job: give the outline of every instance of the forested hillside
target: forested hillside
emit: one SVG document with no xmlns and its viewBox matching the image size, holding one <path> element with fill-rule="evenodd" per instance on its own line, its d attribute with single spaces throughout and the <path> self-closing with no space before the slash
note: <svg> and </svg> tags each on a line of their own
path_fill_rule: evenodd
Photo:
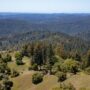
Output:
<svg viewBox="0 0 90 90">
<path fill-rule="evenodd" d="M 62 44 L 69 49 L 76 49 L 81 51 L 85 51 L 89 48 L 89 44 L 90 36 L 89 38 L 90 26 L 90 15 L 88 14 L 29 14 L 7 13 L 1 13 L 0 16 L 0 48 L 1 50 L 5 50 L 10 48 L 13 47 L 14 49 L 17 48 L 21 47 L 25 42 L 29 43 L 33 41 L 41 41 L 43 40 L 48 42 L 50 41 L 55 44 L 57 43 Z"/>
<path fill-rule="evenodd" d="M 53 31 L 57 31 L 66 33 L 71 34 L 77 34 L 77 33 L 90 31 L 90 14 L 25 14 L 21 13 L 23 14 L 13 13 L 14 14 L 10 13 L 12 14 L 8 13 L 4 13 L 0 14 L 0 34 L 2 34 L 6 32 L 4 31 L 9 32 L 6 34 L 13 32 L 11 33 L 15 32 L 19 32 L 23 31 L 26 32 L 24 31 L 40 30 L 46 31 L 48 30 Z"/>
</svg>

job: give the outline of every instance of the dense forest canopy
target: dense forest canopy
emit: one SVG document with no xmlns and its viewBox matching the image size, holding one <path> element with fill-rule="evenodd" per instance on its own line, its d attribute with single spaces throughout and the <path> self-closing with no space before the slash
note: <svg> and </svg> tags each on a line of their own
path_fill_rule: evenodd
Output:
<svg viewBox="0 0 90 90">
<path fill-rule="evenodd" d="M 86 49 L 89 49 L 90 37 L 89 32 L 90 34 L 90 14 L 30 14 L 26 13 L 28 14 L 21 13 L 23 14 L 17 13 L 1 13 L 0 16 L 0 49 L 3 50 L 10 49 L 11 47 L 15 49 L 18 48 L 19 48 L 25 44 L 26 42 L 29 43 L 36 41 L 43 41 L 50 42 L 54 44 L 60 44 L 64 45 L 67 50 L 72 49 L 76 49 L 84 52 L 88 50 Z"/>
</svg>

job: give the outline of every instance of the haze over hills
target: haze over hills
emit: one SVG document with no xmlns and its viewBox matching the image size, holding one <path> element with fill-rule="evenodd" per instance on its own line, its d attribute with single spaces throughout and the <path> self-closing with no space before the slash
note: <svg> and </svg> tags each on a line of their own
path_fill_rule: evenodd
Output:
<svg viewBox="0 0 90 90">
<path fill-rule="evenodd" d="M 28 14 L 20 13 L 1 13 L 0 16 L 0 45 L 5 47 L 8 46 L 12 45 L 12 46 L 16 44 L 17 43 L 25 43 L 25 41 L 29 41 L 28 42 L 35 40 L 49 40 L 48 38 L 54 39 L 54 41 L 56 40 L 57 41 L 66 43 L 68 39 L 69 43 L 69 44 L 73 42 L 73 38 L 74 39 L 76 44 L 80 43 L 80 46 L 82 41 L 83 43 L 82 45 L 87 47 L 90 45 L 86 45 L 89 43 L 90 37 L 89 33 L 90 31 L 90 14 L 32 14 L 26 13 Z M 58 40 L 56 37 L 57 34 Z M 54 38 L 51 38 L 52 37 Z"/>
<path fill-rule="evenodd" d="M 34 24 L 34 26 L 37 25 L 37 26 L 42 28 L 42 30 L 48 30 L 46 29 L 53 31 L 59 31 L 71 34 L 74 33 L 76 33 L 85 31 L 87 31 L 85 32 L 90 31 L 90 24 L 89 26 L 90 22 L 90 14 L 25 14 L 21 13 L 23 14 L 15 13 L 1 13 L 0 16 L 0 31 L 2 31 L 6 28 L 8 28 L 6 27 L 4 27 L 4 25 L 8 26 L 8 27 L 9 30 L 7 31 L 11 31 L 14 32 L 15 30 L 15 28 L 12 30 L 12 27 L 17 26 L 16 29 L 17 27 L 16 31 L 18 31 L 18 32 L 22 30 L 23 27 L 26 27 L 26 29 L 28 28 L 28 31 L 32 29 L 30 29 L 29 30 L 30 26 L 32 28 L 33 26 Z M 47 29 L 42 27 L 45 27 L 43 26 L 47 27 Z M 35 28 L 35 27 L 33 28 L 34 30 Z M 19 31 L 17 30 L 20 29 Z M 8 20 L 8 24 L 7 22 Z M 11 24 L 11 28 L 10 26 Z M 24 25 L 26 26 L 23 26 Z"/>
<path fill-rule="evenodd" d="M 0 32 L 1 30 L 0 34 L 1 34 L 6 31 L 11 32 L 27 31 L 36 30 L 41 30 L 45 31 L 48 30 L 53 31 L 57 31 L 66 33 L 71 34 L 75 34 L 83 32 L 87 32 L 90 31 L 90 14 L 21 14 L 15 13 L 17 14 L 13 13 L 12 14 L 6 13 L 1 13 L 0 16 Z"/>
</svg>

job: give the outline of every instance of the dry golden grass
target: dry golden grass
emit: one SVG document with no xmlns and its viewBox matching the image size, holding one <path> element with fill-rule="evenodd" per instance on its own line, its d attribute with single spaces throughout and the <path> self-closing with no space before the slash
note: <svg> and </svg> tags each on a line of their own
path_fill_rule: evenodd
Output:
<svg viewBox="0 0 90 90">
<path fill-rule="evenodd" d="M 33 72 L 23 72 L 25 73 L 20 76 L 16 78 L 13 78 L 12 80 L 14 83 L 14 88 L 13 86 L 12 90 L 26 90 L 32 87 L 33 86 L 32 81 L 32 76 Z"/>
<path fill-rule="evenodd" d="M 52 75 L 47 75 L 44 77 L 44 81 L 41 83 L 27 90 L 49 90 L 53 88 L 57 83 L 57 77 L 56 77 Z"/>
<path fill-rule="evenodd" d="M 66 83 L 70 82 L 71 83 L 74 85 L 77 90 L 80 90 L 80 88 L 87 88 L 85 89 L 90 90 L 90 75 L 87 75 L 83 73 L 79 73 L 79 74 L 73 76 L 64 82 Z"/>
<path fill-rule="evenodd" d="M 49 90 L 53 88 L 57 83 L 57 77 L 56 77 L 52 75 L 47 75 L 44 77 L 44 81 L 41 83 L 37 85 L 32 84 L 32 77 L 33 73 L 36 73 L 32 71 L 28 72 L 30 71 L 25 71 L 27 72 L 23 72 L 25 73 L 20 76 L 16 78 L 14 78 L 12 79 L 14 83 L 14 88 L 13 86 L 12 90 Z"/>
<path fill-rule="evenodd" d="M 30 58 L 26 57 L 23 58 L 23 62 L 26 64 L 22 65 L 16 65 L 15 60 L 15 58 L 13 57 L 11 58 L 13 59 L 12 62 L 9 62 L 8 65 L 11 69 L 12 71 L 14 69 L 20 72 L 20 73 L 26 71 L 27 71 L 30 66 Z"/>
<path fill-rule="evenodd" d="M 14 86 L 12 90 L 52 90 L 52 88 L 59 86 L 59 83 L 57 81 L 57 77 L 52 75 L 48 75 L 44 76 L 44 78 L 43 82 L 37 85 L 32 84 L 32 74 L 36 72 L 32 71 L 25 71 L 23 74 L 16 78 L 14 78 L 12 79 L 14 83 Z M 65 83 L 72 83 L 75 87 L 77 90 L 80 90 L 80 88 L 87 88 L 87 90 L 90 90 L 90 82 L 89 84 L 90 80 L 90 75 L 80 74 L 76 75 L 74 75 L 66 80 Z"/>
</svg>

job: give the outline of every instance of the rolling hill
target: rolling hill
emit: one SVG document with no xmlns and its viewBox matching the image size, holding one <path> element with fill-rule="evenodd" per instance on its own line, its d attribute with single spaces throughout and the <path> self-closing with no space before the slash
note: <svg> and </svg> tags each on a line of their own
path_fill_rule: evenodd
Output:
<svg viewBox="0 0 90 90">
<path fill-rule="evenodd" d="M 20 45 L 21 46 L 27 42 L 28 43 L 32 42 L 33 41 L 44 41 L 60 43 L 64 43 L 65 47 L 67 47 L 71 45 L 71 48 L 78 49 L 82 47 L 84 49 L 85 47 L 86 51 L 88 49 L 90 44 L 89 44 L 90 39 L 89 35 L 90 29 L 90 14 L 33 14 L 25 13 L 27 14 L 21 13 L 0 13 L 0 49 L 3 50 L 7 50 L 5 49 L 16 47 L 17 49 Z"/>
<path fill-rule="evenodd" d="M 7 34 L 10 33 L 20 32 L 25 31 L 23 32 L 28 31 L 39 30 L 46 31 L 48 30 L 56 32 L 57 31 L 66 33 L 71 35 L 73 34 L 77 34 L 77 33 L 90 31 L 90 14 L 30 14 L 26 13 L 28 14 L 13 13 L 9 14 L 11 13 L 1 13 L 0 16 L 0 34 L 2 34 L 6 32 Z"/>
</svg>

